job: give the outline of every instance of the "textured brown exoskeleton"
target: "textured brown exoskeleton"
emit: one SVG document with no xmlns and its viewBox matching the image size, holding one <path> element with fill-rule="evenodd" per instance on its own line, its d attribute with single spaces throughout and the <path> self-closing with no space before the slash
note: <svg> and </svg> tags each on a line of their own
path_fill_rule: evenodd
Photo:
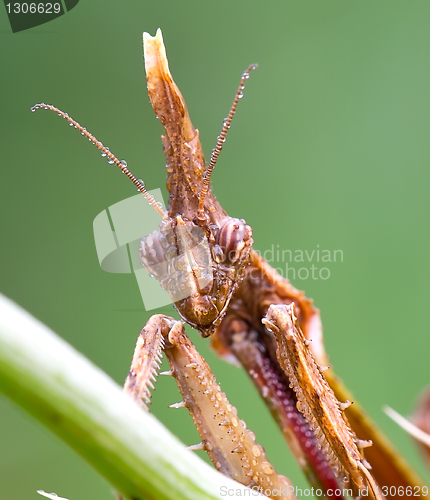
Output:
<svg viewBox="0 0 430 500">
<path fill-rule="evenodd" d="M 213 348 L 222 356 L 238 361 L 245 367 L 270 409 L 299 463 L 319 496 L 342 497 L 346 487 L 357 497 L 365 487 L 371 497 L 380 499 L 379 486 L 422 487 L 420 481 L 357 404 L 350 406 L 351 397 L 331 369 L 323 372 L 327 364 L 319 312 L 307 298 L 274 270 L 252 249 L 252 230 L 243 219 L 229 217 L 212 194 L 210 178 L 217 158 L 252 66 L 244 73 L 237 93 L 209 163 L 206 168 L 197 130 L 193 127 L 183 98 L 170 75 L 161 32 L 153 38 L 144 33 L 144 52 L 149 96 L 156 115 L 164 127 L 163 146 L 168 174 L 167 185 L 170 194 L 168 210 L 164 212 L 126 165 L 69 116 L 53 106 L 42 104 L 34 106 L 54 110 L 81 131 L 125 173 L 160 214 L 162 219 L 159 229 L 143 239 L 140 248 L 142 262 L 169 293 L 182 319 L 206 337 L 211 336 Z M 151 378 L 155 379 L 159 358 L 164 350 L 171 366 L 169 374 L 175 377 L 184 399 L 178 406 L 187 406 L 203 440 L 197 448 L 205 449 L 219 470 L 248 486 L 274 491 L 286 487 L 287 493 L 283 496 L 272 494 L 273 498 L 295 498 L 286 477 L 279 476 L 267 460 L 263 449 L 255 443 L 255 437 L 237 417 L 234 409 L 216 384 L 208 366 L 196 351 L 184 331 L 182 322 L 157 314 L 149 320 L 139 337 L 125 389 L 129 395 L 146 407 L 150 397 Z"/>
<path fill-rule="evenodd" d="M 151 271 L 153 266 L 170 260 L 160 242 L 167 226 L 173 236 L 171 244 L 176 247 L 178 254 L 184 254 L 185 240 L 193 231 L 199 229 L 205 234 L 212 256 L 210 268 L 201 263 L 200 255 L 191 248 L 191 257 L 194 261 L 187 276 L 180 276 L 183 286 L 189 286 L 190 294 L 181 300 L 174 300 L 175 305 L 183 320 L 201 332 L 202 336 L 209 336 L 221 322 L 229 302 L 243 277 L 245 267 L 249 262 L 249 253 L 253 242 L 251 229 L 245 222 L 228 216 L 214 197 L 209 183 L 212 170 L 228 129 L 246 80 L 254 66 L 250 66 L 244 74 L 229 116 L 226 120 L 208 169 L 206 168 L 198 132 L 192 124 L 183 98 L 170 74 L 160 31 L 156 38 L 144 34 L 144 48 L 149 97 L 155 112 L 165 129 L 166 135 L 162 137 L 168 175 L 167 186 L 170 194 L 168 212 L 159 233 L 150 236 L 155 253 L 152 257 L 152 265 L 148 265 L 148 246 L 144 238 L 141 247 L 142 260 Z M 178 288 L 174 272 L 168 272 L 168 281 L 173 282 L 173 291 L 167 282 L 165 286 L 172 296 Z M 201 269 L 210 274 L 204 287 L 199 286 L 197 272 Z M 177 231 L 180 225 L 187 230 Z"/>
</svg>

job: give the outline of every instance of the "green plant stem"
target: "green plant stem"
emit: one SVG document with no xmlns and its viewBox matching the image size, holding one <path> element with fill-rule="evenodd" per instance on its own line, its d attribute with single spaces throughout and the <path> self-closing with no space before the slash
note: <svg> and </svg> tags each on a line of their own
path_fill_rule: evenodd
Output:
<svg viewBox="0 0 430 500">
<path fill-rule="evenodd" d="M 121 388 L 103 372 L 44 325 L 10 300 L 0 294 L 0 390 L 52 430 L 85 458 L 119 491 L 127 498 L 135 500 L 195 500 L 208 500 L 225 498 L 222 487 L 236 491 L 244 487 L 220 474 L 191 452 L 154 417 L 142 410 L 122 392 Z"/>
</svg>

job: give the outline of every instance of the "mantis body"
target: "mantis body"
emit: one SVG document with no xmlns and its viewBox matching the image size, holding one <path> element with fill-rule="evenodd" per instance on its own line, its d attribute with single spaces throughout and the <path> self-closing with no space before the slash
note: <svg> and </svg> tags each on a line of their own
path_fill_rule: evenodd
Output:
<svg viewBox="0 0 430 500">
<path fill-rule="evenodd" d="M 34 106 L 53 110 L 66 119 L 85 135 L 130 178 L 162 218 L 159 229 L 142 239 L 140 250 L 142 263 L 169 293 L 182 320 L 200 332 L 203 337 L 211 337 L 213 347 L 222 356 L 235 358 L 245 367 L 273 414 L 298 461 L 319 496 L 343 497 L 346 489 L 351 496 L 360 497 L 366 490 L 366 496 L 382 499 L 378 484 L 421 488 L 420 482 L 357 404 L 349 407 L 351 397 L 330 369 L 326 372 L 327 359 L 324 350 L 319 312 L 310 300 L 267 264 L 252 248 L 252 230 L 244 220 L 228 216 L 212 193 L 210 178 L 246 81 L 255 64 L 245 72 L 209 163 L 206 168 L 198 132 L 192 124 L 183 98 L 170 73 L 162 37 L 159 30 L 154 38 L 144 33 L 144 52 L 149 96 L 155 112 L 166 132 L 162 138 L 168 177 L 169 205 L 165 213 L 139 180 L 99 141 L 68 115 L 51 105 L 42 104 Z M 140 333 L 125 391 L 146 409 L 161 354 L 165 352 L 171 366 L 169 374 L 175 377 L 184 399 L 178 406 L 188 407 L 203 441 L 195 448 L 206 450 L 217 469 L 247 486 L 257 488 L 273 498 L 294 498 L 294 489 L 288 479 L 276 473 L 263 450 L 217 385 L 208 365 L 197 352 L 185 333 L 181 321 L 155 314 Z"/>
</svg>

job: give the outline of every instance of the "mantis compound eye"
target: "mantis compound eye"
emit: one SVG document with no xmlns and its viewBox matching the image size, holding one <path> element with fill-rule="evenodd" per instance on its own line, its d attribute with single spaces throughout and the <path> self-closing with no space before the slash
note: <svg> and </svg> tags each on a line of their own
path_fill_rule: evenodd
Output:
<svg viewBox="0 0 430 500">
<path fill-rule="evenodd" d="M 168 272 L 168 266 L 167 262 L 168 258 L 168 250 L 169 242 L 165 235 L 159 231 L 154 231 L 149 235 L 143 238 L 142 238 L 139 250 L 140 252 L 141 262 L 146 268 L 150 274 L 160 281 Z"/>
<path fill-rule="evenodd" d="M 231 218 L 223 225 L 218 234 L 217 240 L 218 254 L 221 249 L 223 256 L 223 263 L 227 265 L 237 264 L 244 261 L 248 257 L 251 246 L 253 242 L 252 237 L 252 230 L 250 226 L 246 225 L 245 221 L 242 219 Z M 218 255 L 219 260 L 220 255 Z"/>
</svg>

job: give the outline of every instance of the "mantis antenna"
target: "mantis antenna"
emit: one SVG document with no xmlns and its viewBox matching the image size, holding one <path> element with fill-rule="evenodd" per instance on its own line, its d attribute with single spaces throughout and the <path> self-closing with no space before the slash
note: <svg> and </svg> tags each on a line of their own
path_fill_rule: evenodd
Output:
<svg viewBox="0 0 430 500">
<path fill-rule="evenodd" d="M 215 166 L 217 159 L 225 141 L 228 129 L 230 128 L 231 122 L 235 113 L 238 102 L 243 96 L 243 91 L 245 87 L 245 81 L 250 77 L 250 72 L 258 67 L 257 63 L 248 67 L 246 71 L 242 75 L 241 80 L 232 105 L 228 114 L 227 118 L 224 119 L 222 129 L 220 134 L 218 137 L 216 145 L 212 152 L 209 164 L 206 170 L 202 189 L 199 200 L 198 215 L 204 212 L 204 204 L 205 198 L 209 189 L 211 175 Z"/>
<path fill-rule="evenodd" d="M 70 116 L 54 106 L 43 103 L 33 105 L 31 111 L 33 112 L 41 108 L 52 110 L 65 119 L 76 129 L 77 129 L 91 141 L 98 149 L 102 151 L 102 156 L 106 156 L 108 159 L 108 163 L 117 165 L 121 170 L 132 181 L 147 200 L 160 215 L 163 219 L 167 219 L 167 214 L 163 210 L 159 203 L 155 199 L 146 189 L 144 183 L 141 179 L 137 179 L 127 168 L 127 162 L 124 160 L 120 160 L 106 147 L 89 132 Z"/>
</svg>

